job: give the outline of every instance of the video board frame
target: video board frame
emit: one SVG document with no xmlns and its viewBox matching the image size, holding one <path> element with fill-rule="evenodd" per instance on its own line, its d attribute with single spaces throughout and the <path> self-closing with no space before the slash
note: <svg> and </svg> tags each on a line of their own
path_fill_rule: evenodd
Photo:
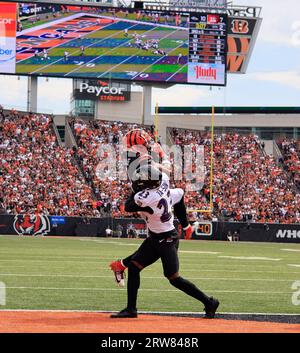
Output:
<svg viewBox="0 0 300 353">
<path fill-rule="evenodd" d="M 227 67 L 226 63 L 227 51 L 227 23 L 228 19 L 226 14 L 222 15 L 226 18 L 224 50 L 225 61 L 224 70 L 224 80 L 222 83 L 208 82 L 188 82 L 181 78 L 187 76 L 183 68 L 188 65 L 185 62 L 185 55 L 181 54 L 178 50 L 183 44 L 188 46 L 188 35 L 189 29 L 186 24 L 190 13 L 183 11 L 176 11 L 140 10 L 136 9 L 95 6 L 89 4 L 79 5 L 68 5 L 68 3 L 60 4 L 55 3 L 53 6 L 68 7 L 70 11 L 86 14 L 88 10 L 95 11 L 92 17 L 96 18 L 100 18 L 108 20 L 108 16 L 102 15 L 110 12 L 115 14 L 114 20 L 123 27 L 127 24 L 135 20 L 123 18 L 117 15 L 120 13 L 126 16 L 132 15 L 146 17 L 146 19 L 141 18 L 134 21 L 130 27 L 139 28 L 134 32 L 156 32 L 155 35 L 159 38 L 155 40 L 159 42 L 164 42 L 167 48 L 162 48 L 160 55 L 155 57 L 155 47 L 151 48 L 151 55 L 138 55 L 142 58 L 134 58 L 127 55 L 122 55 L 123 62 L 117 61 L 114 67 L 119 67 L 123 66 L 133 77 L 122 77 L 122 72 L 118 77 L 114 74 L 106 75 L 101 74 L 97 76 L 90 73 L 94 72 L 92 67 L 98 59 L 103 60 L 105 55 L 101 54 L 101 49 L 98 53 L 98 58 L 89 58 L 88 62 L 84 62 L 80 65 L 86 64 L 91 66 L 86 74 L 78 71 L 74 65 L 79 65 L 82 60 L 75 63 L 75 59 L 70 63 L 72 56 L 68 52 L 63 55 L 62 50 L 56 50 L 61 57 L 52 59 L 52 49 L 63 48 L 64 41 L 68 36 L 70 32 L 61 30 L 62 35 L 59 40 L 45 25 L 40 26 L 33 23 L 31 27 L 22 30 L 17 32 L 17 39 L 16 72 L 4 72 L 1 70 L 0 74 L 12 74 L 20 76 L 53 77 L 63 78 L 65 77 L 74 78 L 97 79 L 115 80 L 127 82 L 135 82 L 138 84 L 157 84 L 161 85 L 170 84 L 178 84 L 220 86 L 225 86 L 227 79 Z M 62 42 L 51 47 L 48 55 L 44 52 L 45 48 L 39 48 L 25 49 L 20 53 L 20 46 L 31 40 L 37 41 L 46 39 L 52 35 L 53 43 L 58 41 Z M 69 64 L 73 65 L 72 72 L 61 73 L 53 71 L 56 59 L 61 66 L 65 65 L 64 60 Z M 134 75 L 135 71 L 129 69 L 129 63 L 136 67 L 141 66 L 141 60 L 148 60 L 148 64 L 144 65 L 143 70 Z M 131 52 L 135 50 L 146 51 L 145 48 L 136 48 L 134 43 L 131 48 L 126 49 L 120 44 L 121 52 L 128 49 Z M 89 38 L 91 43 L 82 46 L 87 49 L 93 49 L 93 38 Z M 39 6 L 50 6 L 49 3 L 38 2 L 32 4 Z M 162 67 L 172 71 L 170 72 L 156 73 Z M 47 62 L 46 67 L 52 67 L 50 71 L 45 71 L 42 61 Z M 165 80 L 156 78 L 163 74 L 170 75 Z M 70 42 L 79 42 L 80 38 L 70 38 Z M 126 37 L 126 28 L 122 28 L 122 35 Z M 45 30 L 46 33 L 35 33 L 38 29 Z M 127 33 L 133 36 L 133 30 L 129 29 Z M 51 19 L 49 25 L 58 21 Z M 112 38 L 121 42 L 122 38 Z M 86 60 L 86 56 L 83 54 L 81 59 Z M 8 3 L 21 3 L 16 1 L 11 1 Z M 147 18 L 149 14 L 154 14 L 151 18 Z M 34 34 L 30 39 L 30 30 Z M 169 55 L 172 51 L 178 55 Z M 141 41 L 146 43 L 141 34 Z M 203 70 L 201 73 L 212 72 Z M 155 71 L 149 73 L 149 68 Z M 100 37 L 100 42 L 103 42 L 103 38 Z M 158 46 L 156 53 L 161 49 Z M 160 14 L 165 15 L 164 20 Z M 30 7 L 30 2 L 25 4 Z M 60 17 L 64 22 L 64 16 Z M 153 37 L 149 41 L 155 41 Z M 114 57 L 113 60 L 121 60 Z M 167 20 L 174 22 L 170 24 Z M 107 28 L 104 23 L 103 28 Z M 182 38 L 185 34 L 187 38 Z M 32 53 L 34 49 L 37 53 Z M 26 64 L 28 64 L 29 69 L 27 69 Z M 22 70 L 20 63 L 22 61 Z M 214 16 L 220 15 L 210 14 Z M 84 19 L 85 23 L 88 20 Z M 5 2 L 1 1 L 0 4 Z"/>
</svg>

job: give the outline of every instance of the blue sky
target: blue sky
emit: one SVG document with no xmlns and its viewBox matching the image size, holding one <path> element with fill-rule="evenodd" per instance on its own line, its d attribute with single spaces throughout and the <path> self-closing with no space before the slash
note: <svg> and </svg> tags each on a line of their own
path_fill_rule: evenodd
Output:
<svg viewBox="0 0 300 353">
<path fill-rule="evenodd" d="M 214 88 L 210 91 L 208 87 L 201 87 L 182 85 L 177 85 L 167 89 L 153 89 L 152 107 L 157 103 L 162 106 L 220 105 L 235 106 L 300 106 L 300 0 L 287 0 L 283 2 L 272 0 L 237 0 L 233 4 L 244 5 L 254 5 L 263 7 L 262 13 L 263 21 L 254 51 L 246 75 L 235 75 L 229 74 L 226 88 Z M 47 82 L 45 78 L 39 78 L 39 100 L 38 109 L 47 112 L 67 114 L 70 109 L 70 96 L 72 88 L 72 79 L 51 79 Z M 11 107 L 26 108 L 27 79 L 7 76 L 0 76 L 0 104 Z"/>
</svg>

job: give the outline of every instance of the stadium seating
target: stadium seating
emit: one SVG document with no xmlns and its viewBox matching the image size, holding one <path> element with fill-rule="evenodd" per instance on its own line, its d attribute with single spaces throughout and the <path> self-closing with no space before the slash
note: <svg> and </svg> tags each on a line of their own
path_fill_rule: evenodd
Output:
<svg viewBox="0 0 300 353">
<path fill-rule="evenodd" d="M 119 151 L 115 146 L 129 130 L 136 128 L 141 125 L 135 124 L 131 124 L 120 122 L 103 121 L 99 120 L 95 121 L 86 121 L 79 119 L 71 119 L 70 125 L 74 133 L 78 146 L 77 153 L 77 157 L 82 168 L 84 175 L 93 187 L 97 198 L 99 202 L 105 205 L 114 217 L 127 216 L 124 212 L 123 204 L 130 191 L 130 185 L 128 180 L 120 180 L 112 175 L 104 179 L 97 176 L 97 169 L 101 168 L 101 160 L 97 156 L 98 147 L 102 144 L 109 144 L 115 150 L 118 161 L 120 158 Z M 150 127 L 142 127 L 151 131 Z"/>
<path fill-rule="evenodd" d="M 71 216 L 75 215 L 86 216 L 97 216 L 101 214 L 95 206 L 96 201 L 93 196 L 92 190 L 85 182 L 73 158 L 73 151 L 59 146 L 52 125 L 52 118 L 46 115 L 22 114 L 14 110 L 8 113 L 1 112 L 0 117 L 0 206 L 5 209 L 7 214 L 39 213 L 50 215 L 62 215 Z"/>
<path fill-rule="evenodd" d="M 116 145 L 131 128 L 142 127 L 153 133 L 153 127 L 114 121 L 86 120 L 71 118 L 69 124 L 73 132 L 77 145 L 70 149 L 59 146 L 52 125 L 52 118 L 46 115 L 24 114 L 13 111 L 5 113 L 0 109 L 0 182 L 2 186 L 0 190 L 0 212 L 14 213 L 40 213 L 54 215 L 100 216 L 110 214 L 114 217 L 127 217 L 122 204 L 130 191 L 129 182 L 110 175 L 99 178 L 99 170 L 104 167 L 97 153 L 100 144 L 109 144 L 115 151 L 120 162 L 120 155 Z M 221 220 L 252 222 L 267 222 L 300 223 L 300 194 L 295 185 L 299 186 L 300 154 L 299 143 L 293 140 L 283 140 L 278 143 L 283 155 L 283 168 L 270 156 L 264 154 L 258 136 L 228 133 L 214 136 L 213 214 L 195 211 L 190 213 L 191 220 L 199 220 L 217 218 Z M 170 129 L 170 135 L 176 145 L 200 144 L 204 146 L 205 175 L 203 189 L 186 192 L 185 199 L 189 208 L 195 210 L 208 210 L 210 206 L 210 151 L 211 141 L 210 132 L 174 129 Z M 187 188 L 187 180 L 172 180 L 170 186 Z"/>
<path fill-rule="evenodd" d="M 300 194 L 296 189 L 294 184 L 280 166 L 277 165 L 273 157 L 264 154 L 258 137 L 253 135 L 243 136 L 233 133 L 229 133 L 215 136 L 214 143 L 214 181 L 213 185 L 214 203 L 217 216 L 229 220 L 236 221 L 300 223 Z M 201 144 L 205 144 L 205 166 L 209 167 L 210 134 L 197 131 L 189 131 L 176 129 L 172 129 L 171 132 L 175 143 L 180 145 L 192 143 Z M 209 185 L 209 171 L 207 171 L 205 185 Z M 204 194 L 208 192 L 204 189 Z"/>
<path fill-rule="evenodd" d="M 286 171 L 290 174 L 297 188 L 300 190 L 300 141 L 284 139 L 285 140 L 278 141 L 278 145 L 282 153 L 283 157 L 283 166 Z"/>
</svg>

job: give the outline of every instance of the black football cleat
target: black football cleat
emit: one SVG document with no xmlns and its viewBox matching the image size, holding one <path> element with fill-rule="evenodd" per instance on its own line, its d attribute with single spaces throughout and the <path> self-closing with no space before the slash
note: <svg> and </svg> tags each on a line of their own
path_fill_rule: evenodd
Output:
<svg viewBox="0 0 300 353">
<path fill-rule="evenodd" d="M 220 304 L 218 300 L 212 297 L 210 298 L 210 302 L 209 304 L 205 306 L 204 310 L 206 314 L 205 313 L 205 318 L 212 319 L 216 316 L 215 315 L 217 309 L 219 305 Z"/>
<path fill-rule="evenodd" d="M 138 315 L 136 310 L 131 310 L 127 308 L 124 309 L 117 313 L 112 314 L 110 317 L 113 318 L 137 318 Z"/>
</svg>

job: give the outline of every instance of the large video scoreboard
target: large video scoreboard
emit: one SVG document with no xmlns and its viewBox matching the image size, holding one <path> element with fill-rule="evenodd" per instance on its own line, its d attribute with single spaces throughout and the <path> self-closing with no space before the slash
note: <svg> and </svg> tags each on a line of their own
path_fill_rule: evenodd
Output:
<svg viewBox="0 0 300 353">
<path fill-rule="evenodd" d="M 0 1 L 0 74 L 9 74 L 89 79 L 162 83 L 173 84 L 226 85 L 227 14 L 197 13 L 174 11 L 160 11 L 152 9 L 112 8 L 86 5 L 82 6 L 63 4 L 7 2 Z"/>
<path fill-rule="evenodd" d="M 188 83 L 216 84 L 225 85 L 226 81 L 226 53 L 227 31 L 227 15 L 222 15 L 209 13 L 205 14 L 195 13 L 190 13 L 189 32 L 188 70 Z"/>
</svg>

